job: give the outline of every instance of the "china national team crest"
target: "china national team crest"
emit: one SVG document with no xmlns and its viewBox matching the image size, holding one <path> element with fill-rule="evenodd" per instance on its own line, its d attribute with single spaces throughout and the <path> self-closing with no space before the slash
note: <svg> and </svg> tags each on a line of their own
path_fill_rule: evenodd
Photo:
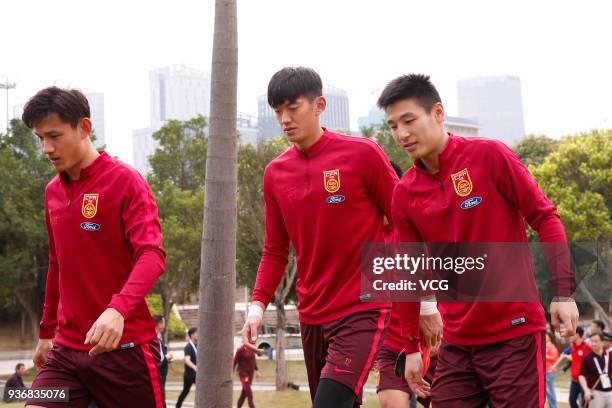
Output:
<svg viewBox="0 0 612 408">
<path fill-rule="evenodd" d="M 339 169 L 331 170 L 324 171 L 324 186 L 326 191 L 330 193 L 336 193 L 340 188 L 340 178 Z"/>
<path fill-rule="evenodd" d="M 89 219 L 94 217 L 97 213 L 98 201 L 99 194 L 84 194 L 83 198 L 82 207 L 82 214 L 84 217 Z"/>
<path fill-rule="evenodd" d="M 469 195 L 472 191 L 473 186 L 467 168 L 451 175 L 452 182 L 455 190 L 458 195 L 463 197 Z"/>
</svg>

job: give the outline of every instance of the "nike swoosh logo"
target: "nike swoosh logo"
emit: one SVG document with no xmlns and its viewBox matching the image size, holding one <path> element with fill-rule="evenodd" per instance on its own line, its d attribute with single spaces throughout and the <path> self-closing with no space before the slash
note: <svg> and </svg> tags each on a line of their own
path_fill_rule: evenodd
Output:
<svg viewBox="0 0 612 408">
<path fill-rule="evenodd" d="M 348 370 L 341 369 L 336 366 L 334 366 L 334 371 L 338 373 L 346 373 L 355 374 L 352 371 Z"/>
</svg>

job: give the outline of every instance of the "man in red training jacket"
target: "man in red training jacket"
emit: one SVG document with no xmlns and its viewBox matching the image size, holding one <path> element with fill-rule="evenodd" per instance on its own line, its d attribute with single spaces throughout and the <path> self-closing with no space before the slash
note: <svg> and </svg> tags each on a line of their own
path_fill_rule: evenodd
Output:
<svg viewBox="0 0 612 408">
<path fill-rule="evenodd" d="M 158 369 L 160 363 L 159 346 L 153 321 L 144 298 L 166 267 L 156 203 L 145 180 L 137 171 L 104 153 L 98 153 L 90 139 L 92 128 L 88 101 L 80 91 L 49 87 L 38 92 L 24 107 L 23 121 L 40 139 L 43 151 L 58 172 L 45 189 L 46 220 L 49 242 L 49 264 L 39 342 L 34 355 L 34 362 L 39 371 L 31 388 L 69 387 L 69 402 L 46 402 L 27 400 L 28 407 L 86 407 L 92 398 L 101 406 L 164 407 Z"/>
<path fill-rule="evenodd" d="M 252 349 L 263 324 L 262 316 L 276 289 L 287 265 L 290 242 L 295 249 L 298 268 L 297 291 L 302 340 L 312 402 L 316 408 L 351 408 L 360 401 L 362 389 L 381 343 L 389 316 L 389 302 L 365 302 L 360 299 L 360 247 L 366 242 L 383 242 L 384 216 L 390 220 L 391 198 L 397 178 L 385 155 L 378 145 L 369 139 L 342 135 L 320 127 L 320 118 L 326 107 L 320 76 L 312 68 L 283 68 L 272 76 L 268 88 L 268 100 L 284 133 L 294 145 L 269 163 L 264 172 L 264 192 L 266 223 L 265 244 L 254 287 L 251 306 L 242 333 L 246 346 Z"/>
<path fill-rule="evenodd" d="M 427 76 L 414 74 L 399 77 L 390 82 L 379 97 L 378 104 L 385 111 L 388 124 L 396 141 L 414 161 L 394 191 L 392 214 L 399 242 L 439 242 L 527 242 L 525 219 L 537 233 L 541 242 L 556 243 L 561 258 L 547 259 L 553 278 L 556 297 L 550 306 L 552 324 L 558 331 L 561 320 L 565 325 L 564 336 L 571 336 L 577 325 L 578 312 L 573 299 L 573 275 L 570 269 L 565 233 L 555 208 L 542 192 L 516 155 L 501 142 L 482 138 L 466 138 L 447 133 L 444 126 L 444 110 L 439 94 Z M 431 391 L 433 407 L 484 407 L 489 402 L 494 406 L 521 407 L 543 407 L 545 399 L 544 333 L 546 322 L 543 307 L 535 302 L 440 302 L 439 307 L 444 323 L 443 338 Z M 417 390 L 429 387 L 422 379 L 421 353 L 407 355 L 405 375 L 412 387 Z M 403 335 L 411 326 L 408 320 L 413 312 L 405 310 L 410 304 L 398 302 Z M 418 337 L 404 335 L 405 346 L 408 350 Z M 535 278 L 530 277 L 528 283 L 535 287 Z M 513 274 L 512 266 L 508 265 L 507 274 Z"/>
</svg>

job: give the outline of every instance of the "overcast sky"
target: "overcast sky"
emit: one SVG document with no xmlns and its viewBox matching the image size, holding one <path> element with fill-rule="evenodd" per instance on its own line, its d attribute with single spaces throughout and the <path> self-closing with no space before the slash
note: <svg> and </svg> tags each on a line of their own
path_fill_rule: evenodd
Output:
<svg viewBox="0 0 612 408">
<path fill-rule="evenodd" d="M 362 0 L 238 0 L 239 36 L 239 63 L 238 110 L 257 115 L 257 96 L 264 94 L 270 77 L 276 70 L 288 65 L 306 65 L 315 68 L 326 83 L 348 91 L 352 129 L 357 129 L 357 117 L 365 115 L 374 104 L 381 89 L 392 78 L 403 73 L 418 72 L 430 74 L 450 115 L 457 115 L 457 80 L 482 75 L 519 75 L 521 80 L 526 131 L 530 133 L 542 133 L 556 137 L 593 128 L 612 127 L 612 36 L 610 32 L 611 1 L 485 0 L 481 1 L 457 0 L 420 1 Z M 24 102 L 38 90 L 53 83 L 105 94 L 107 150 L 132 163 L 132 130 L 149 126 L 149 71 L 169 64 L 180 64 L 210 72 L 214 6 L 214 0 L 135 1 L 64 1 L 2 0 L 0 7 L 0 82 L 7 76 L 18 84 L 10 93 L 10 116 L 14 105 Z M 4 130 L 6 110 L 5 92 L 0 90 L 0 126 Z"/>
</svg>

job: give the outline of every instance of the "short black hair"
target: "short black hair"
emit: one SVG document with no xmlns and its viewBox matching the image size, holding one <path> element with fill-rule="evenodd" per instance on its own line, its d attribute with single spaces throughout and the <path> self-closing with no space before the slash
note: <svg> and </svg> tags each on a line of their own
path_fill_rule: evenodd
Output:
<svg viewBox="0 0 612 408">
<path fill-rule="evenodd" d="M 600 333 L 593 333 L 589 336 L 592 340 L 593 337 L 598 336 L 600 340 L 601 341 L 605 340 L 603 339 L 603 335 Z"/>
<path fill-rule="evenodd" d="M 26 366 L 25 365 L 24 363 L 18 363 L 15 367 L 15 371 L 17 371 L 21 369 L 21 368 Z"/>
<path fill-rule="evenodd" d="M 389 106 L 398 101 L 406 99 L 415 99 L 420 106 L 424 108 L 428 114 L 435 103 L 442 102 L 439 94 L 435 87 L 431 82 L 429 76 L 422 74 L 410 74 L 400 76 L 388 83 L 379 97 L 377 103 L 378 107 L 384 110 Z"/>
<path fill-rule="evenodd" d="M 583 337 L 584 333 L 584 331 L 583 327 L 579 326 L 576 329 L 576 334 L 577 334 L 581 337 Z"/>
<path fill-rule="evenodd" d="M 157 316 L 154 316 L 154 321 L 156 326 L 157 325 L 163 321 L 165 320 L 163 316 L 159 315 L 155 315 Z"/>
<path fill-rule="evenodd" d="M 596 324 L 601 330 L 602 331 L 606 330 L 605 329 L 605 323 L 601 320 L 593 320 L 592 323 Z"/>
<path fill-rule="evenodd" d="M 50 115 L 54 113 L 58 115 L 62 121 L 68 123 L 74 128 L 76 128 L 80 120 L 85 117 L 90 118 L 90 109 L 88 101 L 84 94 L 80 91 L 75 89 L 63 89 L 55 86 L 51 86 L 40 91 L 27 102 L 22 115 L 22 119 L 28 128 L 33 129 L 36 124 Z"/>
<path fill-rule="evenodd" d="M 317 97 L 322 95 L 322 81 L 320 77 L 312 68 L 304 67 L 285 67 L 273 75 L 269 82 L 267 96 L 269 105 L 273 108 L 286 102 L 293 103 L 301 96 L 307 97 L 311 102 Z"/>
<path fill-rule="evenodd" d="M 191 337 L 191 335 L 197 332 L 197 327 L 190 327 L 188 330 L 188 336 Z"/>
</svg>

